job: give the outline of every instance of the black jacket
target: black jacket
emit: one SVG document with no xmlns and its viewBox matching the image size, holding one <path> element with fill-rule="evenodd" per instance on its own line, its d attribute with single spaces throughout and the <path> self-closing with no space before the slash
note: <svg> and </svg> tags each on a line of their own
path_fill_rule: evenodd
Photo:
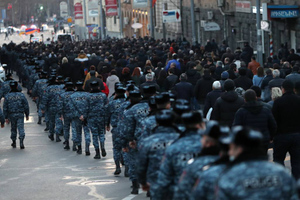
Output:
<svg viewBox="0 0 300 200">
<path fill-rule="evenodd" d="M 235 85 L 236 87 L 240 87 L 244 89 L 245 91 L 250 88 L 253 84 L 252 80 L 250 79 L 246 76 L 240 76 L 240 77 L 234 80 Z"/>
<path fill-rule="evenodd" d="M 211 107 L 212 108 L 213 108 L 217 99 L 221 96 L 222 92 L 222 90 L 214 90 L 210 92 L 207 95 L 206 100 L 205 98 L 205 103 L 203 113 L 204 117 L 206 117 L 207 113 Z"/>
<path fill-rule="evenodd" d="M 300 97 L 295 95 L 293 92 L 286 92 L 283 96 L 275 100 L 272 110 L 274 117 L 277 123 L 278 128 L 276 134 L 300 133 L 299 112 L 300 114 Z"/>
<path fill-rule="evenodd" d="M 209 92 L 212 91 L 212 85 L 215 80 L 210 76 L 206 76 L 204 75 L 202 79 L 198 80 L 195 87 L 195 96 L 198 101 L 202 103 L 204 103 L 206 97 Z"/>
<path fill-rule="evenodd" d="M 172 90 L 175 95 L 176 95 L 177 99 L 185 99 L 189 101 L 190 103 L 192 96 L 193 98 L 193 86 L 192 84 L 185 81 L 182 81 L 178 83 L 173 87 L 173 90 Z"/>
<path fill-rule="evenodd" d="M 282 84 L 284 81 L 284 79 L 277 77 L 275 78 L 268 83 L 270 84 L 268 84 L 270 89 L 274 87 L 278 87 L 281 88 Z"/>
<path fill-rule="evenodd" d="M 274 136 L 277 127 L 276 122 L 272 114 L 271 110 L 270 110 L 263 106 L 262 102 L 256 101 L 252 102 L 248 102 L 243 105 L 237 112 L 234 119 L 233 126 L 239 125 L 243 126 L 247 126 L 251 128 L 259 131 L 263 134 L 264 138 L 264 141 L 268 141 Z"/>
<path fill-rule="evenodd" d="M 186 73 L 187 77 L 187 82 L 191 83 L 194 87 L 195 86 L 197 82 L 201 77 L 201 74 L 195 69 L 189 69 L 189 71 L 188 69 Z"/>
<path fill-rule="evenodd" d="M 244 104 L 244 102 L 243 98 L 238 96 L 238 94 L 234 91 L 230 91 L 223 93 L 216 101 L 215 105 L 214 105 L 212 113 L 211 120 L 215 120 L 220 122 L 221 125 L 226 125 L 230 127 L 231 127 L 234 119 L 235 114 L 240 107 Z"/>
<path fill-rule="evenodd" d="M 166 79 L 166 85 L 165 87 L 166 91 L 171 90 L 175 85 L 178 81 L 178 76 L 173 74 L 174 75 L 169 75 Z"/>
<path fill-rule="evenodd" d="M 273 76 L 271 75 L 267 75 L 262 81 L 261 88 L 262 90 L 266 88 L 266 86 L 267 88 L 269 83 L 273 78 Z"/>
</svg>

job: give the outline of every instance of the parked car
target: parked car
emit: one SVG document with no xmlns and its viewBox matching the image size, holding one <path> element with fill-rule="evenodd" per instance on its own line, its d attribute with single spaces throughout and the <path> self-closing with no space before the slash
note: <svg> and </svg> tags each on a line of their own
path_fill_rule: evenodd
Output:
<svg viewBox="0 0 300 200">
<path fill-rule="evenodd" d="M 0 33 L 6 33 L 7 31 L 7 29 L 3 27 L 0 28 Z"/>
<path fill-rule="evenodd" d="M 0 62 L 0 83 L 4 82 L 5 80 L 6 75 L 5 74 L 5 69 L 4 69 L 2 64 Z"/>
</svg>

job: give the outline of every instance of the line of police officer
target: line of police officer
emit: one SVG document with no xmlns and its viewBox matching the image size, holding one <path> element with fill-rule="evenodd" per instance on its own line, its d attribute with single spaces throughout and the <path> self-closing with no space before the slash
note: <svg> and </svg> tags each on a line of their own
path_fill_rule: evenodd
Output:
<svg viewBox="0 0 300 200">
<path fill-rule="evenodd" d="M 78 82 L 74 85 L 68 80 L 62 81 L 62 77 L 56 76 L 56 70 L 49 74 L 42 71 L 37 67 L 33 67 L 29 79 L 33 79 L 33 86 L 28 89 L 37 104 L 39 113 L 39 125 L 43 116 L 44 116 L 49 129 L 49 138 L 60 143 L 60 135 L 63 130 L 65 149 L 69 149 L 70 129 L 72 125 L 72 132 L 73 150 L 80 154 L 82 153 L 82 128 L 85 134 L 85 153 L 89 156 L 90 132 L 92 133 L 93 143 L 96 152 L 95 159 L 100 159 L 100 148 L 102 156 L 106 156 L 104 144 L 105 138 L 105 127 L 108 132 L 112 126 L 113 150 L 116 167 L 115 176 L 121 173 L 120 163 L 125 162 L 125 173 L 132 182 L 132 194 L 138 194 L 139 184 L 152 199 L 298 199 L 295 181 L 283 166 L 268 162 L 267 156 L 263 150 L 263 139 L 261 133 L 242 127 L 235 127 L 231 130 L 226 127 L 220 127 L 217 122 L 204 123 L 200 113 L 191 111 L 189 102 L 180 99 L 176 100 L 172 94 L 166 93 L 157 94 L 154 86 L 147 86 L 143 88 L 143 95 L 131 81 L 126 86 L 119 84 L 115 85 L 116 94 L 108 100 L 105 94 L 101 92 L 97 82 L 92 82 L 90 94 L 82 90 L 83 82 Z M 8 80 L 6 84 L 10 84 L 10 91 L 4 94 L 3 117 L 0 111 L 0 118 L 1 126 L 4 122 L 3 119 L 11 122 L 12 130 L 12 146 L 16 148 L 17 127 L 19 131 L 20 147 L 24 149 L 24 113 L 29 118 L 29 109 L 27 100 L 17 87 L 20 87 L 16 81 Z M 1 85 L 1 95 L 7 86 Z M 37 76 L 38 74 L 39 80 L 35 80 Z"/>
</svg>

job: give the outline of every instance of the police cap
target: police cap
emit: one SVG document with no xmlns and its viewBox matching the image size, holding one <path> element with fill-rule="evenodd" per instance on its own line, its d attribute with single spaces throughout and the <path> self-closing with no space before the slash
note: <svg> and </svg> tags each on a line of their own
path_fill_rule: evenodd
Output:
<svg viewBox="0 0 300 200">
<path fill-rule="evenodd" d="M 120 86 L 116 88 L 115 91 L 117 94 L 124 94 L 126 91 L 127 90 L 123 87 Z"/>
<path fill-rule="evenodd" d="M 143 89 L 143 93 L 146 95 L 152 95 L 156 93 L 156 87 L 153 85 L 147 85 L 149 86 L 144 86 Z"/>
<path fill-rule="evenodd" d="M 18 85 L 17 81 L 14 81 L 14 80 L 10 82 L 10 86 L 12 87 L 16 87 Z"/>
<path fill-rule="evenodd" d="M 83 82 L 79 81 L 78 81 L 74 84 L 77 86 L 83 86 Z"/>
<path fill-rule="evenodd" d="M 127 84 L 126 86 L 126 90 L 130 92 L 131 91 L 135 90 L 135 86 L 132 84 Z"/>
<path fill-rule="evenodd" d="M 157 112 L 155 116 L 156 122 L 160 125 L 165 126 L 172 125 L 174 122 L 176 117 L 175 116 L 174 112 L 170 110 L 162 110 L 158 112 Z"/>
<path fill-rule="evenodd" d="M 253 130 L 246 127 L 238 126 L 234 127 L 233 127 L 231 131 L 232 131 L 230 136 L 226 138 L 224 138 L 222 142 L 225 143 L 229 144 L 232 143 L 243 147 L 250 148 L 261 147 L 263 142 L 263 136 L 260 132 L 256 131 Z"/>
<path fill-rule="evenodd" d="M 211 120 L 213 121 L 208 121 L 206 125 L 206 129 L 202 134 L 212 138 L 216 140 L 217 140 L 221 137 L 222 133 L 220 129 L 219 123 L 216 121 L 215 121 Z"/>
<path fill-rule="evenodd" d="M 70 82 L 71 80 L 71 78 L 70 77 L 66 77 L 64 80 L 64 82 Z"/>
<path fill-rule="evenodd" d="M 129 93 L 129 97 L 132 98 L 141 98 L 141 94 L 140 91 L 136 90 L 131 91 Z"/>
<path fill-rule="evenodd" d="M 96 81 L 92 81 L 90 84 L 91 87 L 94 88 L 99 87 L 99 83 Z"/>
<path fill-rule="evenodd" d="M 173 111 L 177 114 L 181 116 L 183 113 L 191 111 L 191 109 L 190 105 L 187 105 L 175 104 L 173 108 Z"/>
<path fill-rule="evenodd" d="M 44 71 L 43 72 L 42 70 L 41 75 L 46 76 L 47 76 L 48 73 Z"/>
<path fill-rule="evenodd" d="M 114 86 L 115 90 L 119 87 L 123 87 L 124 85 L 121 83 L 119 82 L 114 84 L 116 85 Z"/>
<path fill-rule="evenodd" d="M 169 102 L 170 102 L 170 98 L 169 93 L 163 92 L 165 93 L 162 93 L 158 95 L 155 96 L 156 105 L 157 104 L 165 104 Z"/>
<path fill-rule="evenodd" d="M 51 72 L 57 72 L 57 70 L 55 69 L 51 69 Z"/>
<path fill-rule="evenodd" d="M 54 82 L 56 80 L 56 76 L 54 75 L 50 75 L 49 79 L 48 77 L 49 82 Z"/>
<path fill-rule="evenodd" d="M 128 84 L 133 84 L 134 86 L 135 82 L 133 80 L 129 80 L 126 82 L 126 86 Z"/>
<path fill-rule="evenodd" d="M 57 76 L 57 80 L 63 80 L 63 76 Z"/>
<path fill-rule="evenodd" d="M 73 87 L 74 86 L 72 82 L 66 82 L 65 85 L 67 87 Z"/>
<path fill-rule="evenodd" d="M 182 114 L 181 116 L 182 120 L 185 125 L 191 125 L 198 124 L 204 121 L 203 120 L 201 113 L 196 111 L 191 111 L 193 112 L 187 112 Z"/>
<path fill-rule="evenodd" d="M 175 102 L 175 104 L 182 105 L 190 105 L 189 101 L 185 99 L 177 99 Z"/>
</svg>

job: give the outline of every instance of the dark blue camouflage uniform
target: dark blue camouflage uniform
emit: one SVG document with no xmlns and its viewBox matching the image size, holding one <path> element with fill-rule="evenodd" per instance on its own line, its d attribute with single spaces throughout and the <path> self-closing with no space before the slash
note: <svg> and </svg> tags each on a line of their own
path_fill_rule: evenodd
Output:
<svg viewBox="0 0 300 200">
<path fill-rule="evenodd" d="M 139 139 L 136 134 L 139 133 L 142 127 L 141 128 L 141 123 L 144 118 L 146 118 L 149 112 L 149 106 L 147 101 L 142 101 L 139 103 L 134 105 L 130 108 L 129 109 L 124 111 L 124 118 L 123 122 L 124 124 L 123 129 L 119 132 L 123 135 L 121 135 L 122 143 L 122 147 L 128 147 L 128 142 L 136 140 L 138 145 Z M 131 149 L 128 153 L 128 157 L 129 171 L 131 181 L 137 180 L 136 168 L 137 166 L 136 160 L 138 155 L 137 153 L 137 149 Z"/>
<path fill-rule="evenodd" d="M 87 118 L 88 126 L 91 131 L 93 139 L 93 144 L 95 149 L 99 149 L 99 139 L 101 143 L 104 143 L 105 139 L 105 137 L 106 113 L 105 107 L 107 103 L 107 98 L 105 94 L 101 92 L 90 92 L 88 96 L 87 101 L 88 109 Z"/>
<path fill-rule="evenodd" d="M 0 123 L 3 124 L 5 123 L 5 119 L 1 108 L 0 109 Z"/>
<path fill-rule="evenodd" d="M 249 160 L 234 165 L 221 174 L 218 180 L 217 186 L 215 191 L 216 199 L 228 200 L 235 199 L 243 200 L 246 199 L 275 199 L 285 199 L 294 200 L 298 199 L 297 195 L 296 184 L 295 180 L 291 176 L 287 170 L 281 165 L 269 162 L 266 160 Z"/>
<path fill-rule="evenodd" d="M 184 169 L 187 165 L 189 160 L 197 156 L 201 151 L 201 136 L 198 130 L 188 130 L 166 150 L 159 172 L 158 176 L 159 178 L 153 186 L 151 186 L 151 194 L 153 200 L 162 200 L 166 198 L 172 198 L 173 192 L 174 192 L 174 188 L 178 183 L 180 177 Z"/>
<path fill-rule="evenodd" d="M 120 143 L 120 137 L 117 130 L 118 122 L 119 109 L 121 108 L 122 104 L 124 104 L 126 100 L 125 101 L 125 97 L 121 98 L 119 98 L 111 100 L 110 101 L 107 106 L 106 111 L 106 119 L 110 120 L 109 121 L 107 124 L 112 126 L 111 133 L 112 133 L 113 149 L 113 155 L 115 162 L 119 162 L 121 160 L 122 148 L 121 144 Z"/>
<path fill-rule="evenodd" d="M 47 108 L 49 123 L 49 132 L 52 136 L 55 132 L 55 124 L 56 118 L 58 111 L 58 102 L 59 96 L 62 91 L 62 89 L 60 85 L 53 84 L 55 85 L 48 85 L 46 89 L 40 106 L 41 106 L 41 110 L 45 111 Z"/>
<path fill-rule="evenodd" d="M 3 106 L 3 111 L 4 117 L 10 121 L 11 125 L 11 138 L 12 140 L 16 140 L 17 134 L 17 128 L 19 132 L 19 139 L 24 139 L 25 137 L 24 122 L 24 113 L 26 117 L 29 117 L 29 106 L 26 98 L 24 94 L 20 92 L 9 92 L 5 97 L 4 103 Z"/>
<path fill-rule="evenodd" d="M 0 99 L 1 101 L 2 97 L 4 97 L 9 93 L 11 89 L 10 88 L 10 83 L 15 80 L 11 79 L 8 79 L 1 84 L 0 95 Z M 22 87 L 18 84 L 18 90 L 21 91 L 22 91 Z"/>
<path fill-rule="evenodd" d="M 137 170 L 139 182 L 144 185 L 148 182 L 152 186 L 158 178 L 158 173 L 163 156 L 167 147 L 171 145 L 173 141 L 179 137 L 179 134 L 176 128 L 160 126 L 155 129 L 153 134 L 146 138 L 141 140 L 139 144 L 138 155 L 139 153 L 138 160 L 138 166 Z"/>
<path fill-rule="evenodd" d="M 182 200 L 189 199 L 190 195 L 198 177 L 198 173 L 202 168 L 204 166 L 208 164 L 213 162 L 219 158 L 219 156 L 213 155 L 205 155 L 196 158 L 189 161 L 180 178 L 178 183 L 175 188 L 173 199 L 176 200 Z"/>
<path fill-rule="evenodd" d="M 75 91 L 66 91 L 61 94 L 60 93 L 59 107 L 58 114 L 63 117 L 64 122 L 63 124 L 64 138 L 67 142 L 69 140 L 70 136 L 70 128 L 72 124 L 73 116 L 70 100 L 71 96 L 74 92 Z M 74 132 L 72 130 L 72 141 L 74 142 L 76 139 L 76 134 L 73 134 L 77 132 Z"/>
<path fill-rule="evenodd" d="M 200 172 L 197 173 L 198 178 L 191 194 L 190 197 L 191 200 L 196 200 L 200 199 L 205 200 L 214 200 L 215 198 L 214 194 L 216 185 L 216 182 L 220 175 L 225 169 L 227 165 L 226 164 L 222 164 L 220 165 L 216 165 L 210 166 L 208 165 L 203 167 Z"/>
<path fill-rule="evenodd" d="M 73 119 L 75 124 L 76 130 L 76 139 L 75 143 L 78 145 L 81 145 L 82 139 L 82 128 L 84 128 L 84 130 L 85 140 L 86 144 L 90 144 L 91 140 L 90 137 L 90 133 L 86 124 L 85 126 L 83 122 L 79 119 L 81 115 L 82 117 L 83 115 L 84 119 L 87 119 L 88 115 L 88 93 L 83 91 L 76 91 L 78 92 L 74 92 L 71 96 L 70 103 L 73 115 Z"/>
</svg>

